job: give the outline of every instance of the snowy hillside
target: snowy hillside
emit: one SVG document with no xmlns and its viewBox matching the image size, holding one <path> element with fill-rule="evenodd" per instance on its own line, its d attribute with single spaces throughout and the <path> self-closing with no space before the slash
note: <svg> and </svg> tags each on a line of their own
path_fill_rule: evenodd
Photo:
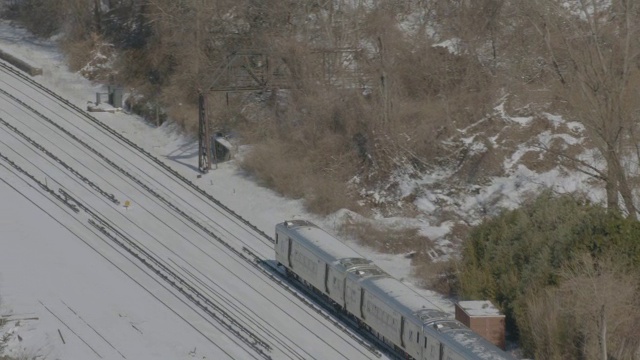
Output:
<svg viewBox="0 0 640 360">
<path fill-rule="evenodd" d="M 412 169 L 401 171 L 378 191 L 365 193 L 365 197 L 378 206 L 393 205 L 410 198 L 420 214 L 416 219 L 378 219 L 392 223 L 400 221 L 410 226 L 420 227 L 424 236 L 435 241 L 438 255 L 446 255 L 455 252 L 460 240 L 450 232 L 456 224 L 471 225 L 477 224 L 488 216 L 498 214 L 501 210 L 519 207 L 523 202 L 547 187 L 558 193 L 575 193 L 582 194 L 595 203 L 601 203 L 605 198 L 604 187 L 591 177 L 568 166 L 558 165 L 562 159 L 558 154 L 577 154 L 576 158 L 598 167 L 604 164 L 591 149 L 585 138 L 583 125 L 575 122 L 567 122 L 561 117 L 546 113 L 525 116 L 507 113 L 504 105 L 510 101 L 505 97 L 495 109 L 482 120 L 460 131 L 456 136 L 444 142 L 457 157 L 456 161 L 426 173 L 418 174 Z"/>
</svg>

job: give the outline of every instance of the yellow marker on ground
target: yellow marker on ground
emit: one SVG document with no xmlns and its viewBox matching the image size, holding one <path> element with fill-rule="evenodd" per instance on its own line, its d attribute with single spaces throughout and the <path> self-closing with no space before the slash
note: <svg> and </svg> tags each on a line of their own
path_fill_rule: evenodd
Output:
<svg viewBox="0 0 640 360">
<path fill-rule="evenodd" d="M 124 203 L 124 207 L 127 208 L 131 205 L 130 201 L 128 200 L 127 199 Z"/>
</svg>

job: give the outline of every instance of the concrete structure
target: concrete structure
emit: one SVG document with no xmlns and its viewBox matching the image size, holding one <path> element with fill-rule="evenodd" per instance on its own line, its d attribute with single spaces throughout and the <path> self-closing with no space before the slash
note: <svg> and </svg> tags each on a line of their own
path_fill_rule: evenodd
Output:
<svg viewBox="0 0 640 360">
<path fill-rule="evenodd" d="M 489 301 L 461 301 L 455 305 L 455 318 L 492 343 L 504 350 L 505 348 L 505 315 L 501 314 L 499 310 Z"/>
<path fill-rule="evenodd" d="M 112 85 L 108 86 L 109 102 L 111 105 L 117 108 L 121 108 L 123 105 L 123 91 L 124 91 L 123 87 L 117 86 L 110 86 Z"/>
<path fill-rule="evenodd" d="M 116 108 L 122 108 L 123 104 L 123 87 L 108 85 L 107 92 L 96 92 L 96 100 L 95 104 L 96 106 L 101 104 L 103 95 L 107 96 L 108 100 L 107 102 L 111 105 Z"/>
<path fill-rule="evenodd" d="M 24 72 L 25 72 L 32 76 L 32 77 L 38 75 L 42 75 L 42 69 L 33 66 L 29 64 L 23 60 L 16 57 L 1 50 L 0 51 L 0 59 L 1 59 L 11 64 Z"/>
<path fill-rule="evenodd" d="M 213 144 L 211 151 L 212 151 L 212 158 L 215 163 L 225 162 L 230 160 L 235 156 L 234 146 L 224 137 L 218 133 L 211 138 L 211 144 Z"/>
</svg>

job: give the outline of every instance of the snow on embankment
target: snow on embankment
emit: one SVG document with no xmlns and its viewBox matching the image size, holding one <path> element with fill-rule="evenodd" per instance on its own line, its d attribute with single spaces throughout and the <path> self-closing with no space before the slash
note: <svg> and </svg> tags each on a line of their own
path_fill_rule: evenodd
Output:
<svg viewBox="0 0 640 360">
<path fill-rule="evenodd" d="M 417 213 L 417 217 L 405 220 L 406 226 L 418 226 L 422 234 L 434 242 L 436 252 L 445 258 L 456 252 L 461 240 L 456 233 L 456 226 L 468 227 L 479 223 L 488 216 L 494 216 L 504 209 L 518 208 L 525 201 L 546 188 L 559 193 L 580 193 L 595 203 L 601 203 L 605 197 L 603 187 L 595 179 L 573 168 L 568 158 L 578 159 L 597 167 L 603 167 L 602 161 L 585 135 L 583 125 L 546 112 L 523 109 L 509 110 L 509 100 L 507 96 L 494 107 L 493 111 L 477 122 L 458 131 L 457 135 L 443 142 L 451 157 L 442 165 L 420 173 L 410 166 L 397 170 L 392 179 L 375 189 L 367 189 L 360 192 L 367 201 L 381 208 L 396 208 L 406 212 L 408 208 Z M 388 218 L 380 213 L 380 218 Z"/>
</svg>

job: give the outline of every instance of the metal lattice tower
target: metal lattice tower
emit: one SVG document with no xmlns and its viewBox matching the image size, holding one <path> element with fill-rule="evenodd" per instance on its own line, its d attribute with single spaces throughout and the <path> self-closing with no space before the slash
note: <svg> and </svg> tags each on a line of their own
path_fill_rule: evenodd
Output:
<svg viewBox="0 0 640 360">
<path fill-rule="evenodd" d="M 209 123 L 207 113 L 206 96 L 201 92 L 199 95 L 199 165 L 198 167 L 200 172 L 207 173 L 211 168 L 211 149 L 210 138 Z"/>
<path fill-rule="evenodd" d="M 199 96 L 199 170 L 204 173 L 211 169 L 212 153 L 209 123 L 207 113 L 207 95 L 211 92 L 230 92 L 265 90 L 269 88 L 284 89 L 292 89 L 297 87 L 286 54 L 254 50 L 244 50 L 235 52 L 227 56 L 224 63 L 214 72 L 213 79 L 209 88 L 202 91 Z M 324 82 L 334 87 L 351 88 L 360 86 L 369 81 L 363 77 L 356 60 L 360 50 L 355 48 L 331 48 L 329 49 L 315 49 L 304 56 L 302 61 L 306 70 L 320 75 Z"/>
</svg>

